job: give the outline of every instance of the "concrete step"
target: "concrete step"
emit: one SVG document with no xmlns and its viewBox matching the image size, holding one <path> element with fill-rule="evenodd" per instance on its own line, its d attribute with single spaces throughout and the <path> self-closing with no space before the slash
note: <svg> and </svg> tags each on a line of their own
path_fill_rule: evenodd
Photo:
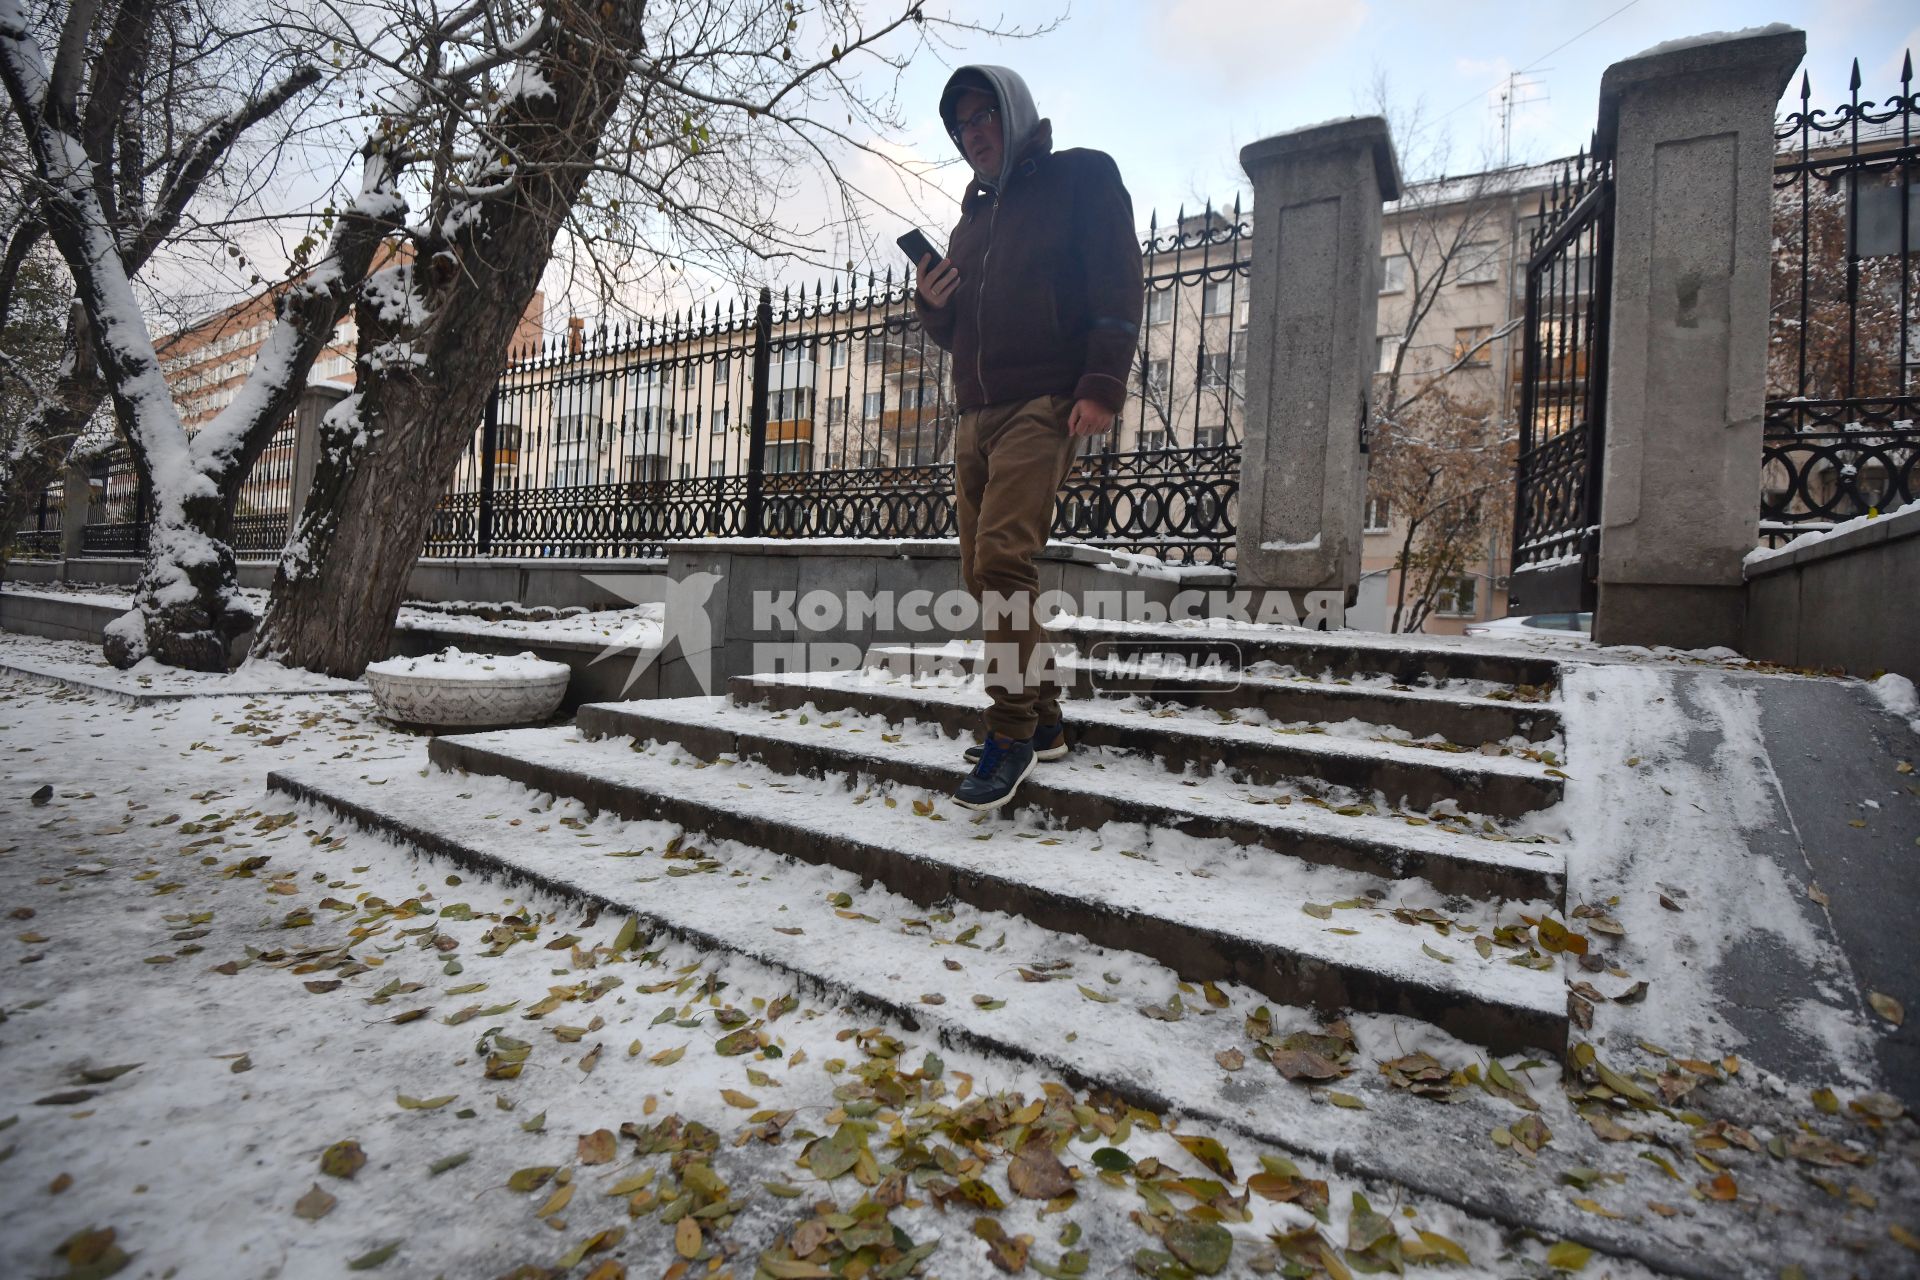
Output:
<svg viewBox="0 0 1920 1280">
<path fill-rule="evenodd" d="M 656 819 L 851 872 L 922 904 L 954 903 L 1021 916 L 1044 928 L 1153 958 L 1192 980 L 1238 981 L 1279 1001 L 1413 1016 L 1502 1052 L 1533 1048 L 1563 1051 L 1567 1035 L 1566 993 L 1559 975 L 1509 964 L 1502 952 L 1483 960 L 1464 931 L 1448 936 L 1351 911 L 1332 921 L 1304 911 L 1305 904 L 1380 888 L 1351 873 L 1278 860 L 1269 853 L 1165 832 L 1139 832 L 1141 847 L 1123 850 L 1092 831 L 1034 832 L 1024 840 L 1005 817 L 974 822 L 940 795 L 855 796 L 840 778 L 795 777 L 750 762 L 702 767 L 678 745 L 584 739 L 571 730 L 529 730 L 440 737 L 429 746 L 435 765 L 508 779 L 630 819 Z"/>
<path fill-rule="evenodd" d="M 1484 645 L 1420 643 L 1425 638 L 1345 631 L 1323 632 L 1275 627 L 1257 627 L 1210 620 L 1204 624 L 1106 622 L 1078 617 L 1049 629 L 1054 640 L 1070 642 L 1089 657 L 1175 650 L 1190 652 L 1197 646 L 1208 645 L 1242 667 L 1271 661 L 1310 677 L 1333 679 L 1383 674 L 1402 684 L 1443 688 L 1459 682 L 1483 682 L 1515 690 L 1543 691 L 1557 684 L 1559 665 L 1554 660 Z"/>
<path fill-rule="evenodd" d="M 1263 675 L 1233 667 L 1152 663 L 1157 650 L 1097 659 L 1081 653 L 1057 661 L 1056 668 L 1068 695 L 1076 698 L 1145 696 L 1157 702 L 1231 712 L 1254 712 L 1286 725 L 1354 720 L 1403 730 L 1417 739 L 1437 735 L 1453 743 L 1474 747 L 1519 738 L 1536 744 L 1556 740 L 1560 734 L 1560 712 L 1540 703 L 1468 695 L 1395 683 L 1382 676 L 1369 683 L 1337 683 L 1325 677 Z M 979 646 L 876 646 L 868 651 L 867 665 L 903 675 L 978 674 L 981 661 Z"/>
<path fill-rule="evenodd" d="M 799 865 L 767 850 L 724 842 L 702 847 L 721 866 L 713 873 L 666 878 L 659 853 L 636 859 L 629 850 L 664 845 L 672 830 L 666 823 L 557 825 L 576 810 L 497 780 L 469 779 L 457 787 L 437 772 L 421 779 L 421 754 L 383 760 L 300 764 L 271 774 L 269 786 L 318 812 L 394 838 L 470 876 L 499 877 L 611 918 L 634 916 L 646 947 L 668 937 L 743 957 L 793 981 L 802 1000 L 846 1005 L 934 1043 L 997 1056 L 1080 1090 L 1102 1089 L 1139 1106 L 1211 1126 L 1229 1146 L 1280 1151 L 1301 1162 L 1306 1176 L 1399 1184 L 1422 1206 L 1433 1200 L 1507 1227 L 1575 1241 L 1600 1251 L 1587 1273 L 1622 1273 L 1618 1258 L 1631 1257 L 1657 1274 L 1722 1280 L 1777 1271 L 1776 1232 L 1722 1232 L 1703 1250 L 1699 1215 L 1602 1217 L 1580 1207 L 1554 1176 L 1515 1176 L 1515 1156 L 1486 1137 L 1523 1114 L 1506 1101 L 1469 1089 L 1448 1106 L 1393 1088 L 1372 1065 L 1421 1045 L 1449 1063 L 1464 1064 L 1478 1056 L 1410 1024 L 1354 1016 L 1362 1057 L 1354 1074 L 1330 1086 L 1360 1098 L 1365 1109 L 1327 1105 L 1326 1090 L 1289 1082 L 1257 1060 L 1230 1074 L 1215 1064 L 1217 1052 L 1248 1048 L 1242 1022 L 1261 997 L 1229 984 L 1224 1009 L 1191 999 L 1185 1018 L 1172 1024 L 1139 1015 L 1134 1001 L 1165 998 L 1176 975 L 1126 954 L 1076 946 L 1015 918 L 967 913 L 930 931 L 924 912 L 829 868 Z M 1573 1116 L 1543 1073 L 1534 1072 L 1529 1084 L 1546 1107 L 1554 1138 L 1535 1160 L 1549 1174 L 1613 1167 L 1622 1153 Z M 1764 1161 L 1737 1166 L 1742 1194 L 1784 1209 L 1780 1230 L 1818 1235 L 1830 1225 L 1805 1195 L 1798 1164 Z M 1015 965 L 1061 960 L 1074 966 L 1061 981 L 1021 981 Z M 826 894 L 850 891 L 864 920 L 838 919 Z M 1116 1003 L 1094 1003 L 1078 992 L 1083 983 L 1119 995 Z M 977 942 L 956 946 L 959 931 L 978 924 Z M 1005 1003 L 983 1008 L 967 998 L 975 991 Z M 1103 970 L 1114 970 L 1124 986 L 1106 986 Z M 945 993 L 936 1006 L 922 993 Z"/>
<path fill-rule="evenodd" d="M 1277 727 L 1206 721 L 1191 716 L 1150 714 L 1102 699 L 1071 702 L 1066 710 L 1069 734 L 1074 743 L 1114 748 L 1154 759 L 1173 772 L 1221 770 L 1253 785 L 1270 785 L 1297 778 L 1384 796 L 1389 805 L 1423 811 L 1449 800 L 1468 813 L 1513 820 L 1558 803 L 1563 782 L 1544 765 L 1524 758 L 1459 753 L 1400 743 L 1287 730 Z M 759 703 L 777 710 L 794 710 L 810 705 L 823 712 L 847 711 L 883 716 L 895 723 L 918 721 L 973 739 L 981 732 L 986 696 L 975 682 L 899 677 L 865 671 L 739 676 L 729 683 L 735 702 Z"/>
<path fill-rule="evenodd" d="M 1467 829 L 1463 821 L 1450 831 L 1418 816 L 1335 812 L 1340 806 L 1290 790 L 1238 785 L 1222 778 L 1178 778 L 1155 764 L 1096 747 L 1081 746 L 1064 761 L 1037 766 L 1017 795 L 1018 810 L 1046 826 L 1089 831 L 1117 822 L 1222 839 L 1316 864 L 1361 872 L 1388 881 L 1419 878 L 1441 892 L 1485 900 L 1541 901 L 1560 911 L 1564 903 L 1564 858 L 1557 843 L 1526 843 Z M 757 760 L 785 774 L 862 776 L 947 794 L 969 768 L 961 755 L 969 739 L 949 737 L 933 726 L 909 722 L 890 734 L 888 720 L 849 712 L 811 717 L 709 699 L 681 699 L 588 706 L 576 720 L 582 736 L 676 742 L 701 761 L 729 755 Z"/>
</svg>

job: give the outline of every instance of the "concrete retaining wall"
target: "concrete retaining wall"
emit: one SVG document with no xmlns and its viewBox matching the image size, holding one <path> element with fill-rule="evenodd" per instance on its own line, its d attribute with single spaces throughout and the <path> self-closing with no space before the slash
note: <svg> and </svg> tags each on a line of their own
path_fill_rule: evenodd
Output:
<svg viewBox="0 0 1920 1280">
<path fill-rule="evenodd" d="M 662 600 L 666 559 L 438 559 L 418 561 L 408 580 L 407 599 L 441 602 L 516 602 L 530 606 L 580 606 L 598 610 Z M 138 578 L 143 562 L 136 558 L 86 558 L 71 560 L 12 561 L 7 567 L 6 580 L 24 583 L 69 582 L 132 587 Z M 241 561 L 236 568 L 240 587 L 265 591 L 271 586 L 275 561 Z M 593 578 L 618 580 L 618 589 L 594 582 Z"/>
<path fill-rule="evenodd" d="M 962 590 L 957 541 L 767 540 L 704 540 L 675 546 L 665 561 L 449 561 L 420 563 L 409 582 L 412 598 L 606 607 L 666 601 L 670 635 L 659 652 L 630 651 L 600 660 L 601 644 L 478 636 L 459 631 L 408 627 L 395 630 L 391 652 L 413 657 L 453 645 L 470 652 L 515 653 L 530 649 L 575 671 L 565 704 L 723 692 L 727 678 L 754 671 L 759 643 L 804 644 L 798 664 L 819 668 L 832 645 L 854 659 L 873 643 L 928 643 L 977 638 L 977 628 L 940 626 L 937 611 L 928 614 L 929 628 L 835 620 L 816 627 L 756 626 L 755 600 L 822 589 L 841 601 L 856 593 L 900 599 L 917 592 L 927 601 Z M 1176 567 L 1076 544 L 1050 543 L 1037 558 L 1042 592 L 1060 592 L 1078 605 L 1101 592 L 1168 607 L 1181 592 L 1231 589 L 1232 572 L 1212 566 Z M 118 609 L 53 598 L 1 593 L 0 628 L 94 642 Z M 75 580 L 131 585 L 140 565 L 136 560 L 69 561 Z M 264 585 L 271 565 L 242 565 L 242 586 Z M 26 588 L 36 577 L 21 573 L 12 575 Z"/>
<path fill-rule="evenodd" d="M 1920 564 L 1920 505 L 1747 565 L 1746 653 L 1752 657 L 1793 666 L 1842 669 L 1865 678 L 1890 670 L 1920 681 Z"/>
</svg>

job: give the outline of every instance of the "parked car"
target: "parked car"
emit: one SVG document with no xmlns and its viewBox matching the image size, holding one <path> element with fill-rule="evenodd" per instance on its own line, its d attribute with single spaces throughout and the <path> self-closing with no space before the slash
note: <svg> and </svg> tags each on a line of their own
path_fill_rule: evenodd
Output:
<svg viewBox="0 0 1920 1280">
<path fill-rule="evenodd" d="M 1592 612 L 1538 614 L 1506 618 L 1468 625 L 1464 630 L 1465 635 L 1509 639 L 1525 637 L 1557 639 L 1591 639 Z"/>
</svg>

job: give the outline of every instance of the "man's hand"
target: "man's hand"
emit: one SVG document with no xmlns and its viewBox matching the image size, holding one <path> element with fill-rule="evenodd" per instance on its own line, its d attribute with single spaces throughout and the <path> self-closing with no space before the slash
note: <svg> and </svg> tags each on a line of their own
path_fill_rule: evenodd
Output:
<svg viewBox="0 0 1920 1280">
<path fill-rule="evenodd" d="M 1090 398 L 1080 398 L 1074 403 L 1069 420 L 1069 433 L 1073 436 L 1088 436 L 1102 434 L 1111 428 L 1115 417 L 1114 412 Z"/>
<path fill-rule="evenodd" d="M 932 254 L 924 255 L 918 266 L 917 296 L 927 305 L 935 308 L 944 307 L 950 300 L 961 281 L 956 267 L 947 259 L 941 259 L 936 263 Z"/>
</svg>

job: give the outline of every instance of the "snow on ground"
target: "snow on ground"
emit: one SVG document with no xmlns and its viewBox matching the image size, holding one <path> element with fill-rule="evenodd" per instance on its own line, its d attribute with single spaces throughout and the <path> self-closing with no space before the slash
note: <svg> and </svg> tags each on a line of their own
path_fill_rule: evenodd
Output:
<svg viewBox="0 0 1920 1280">
<path fill-rule="evenodd" d="M 1211 1217 L 1233 1238 L 1232 1275 L 1278 1261 L 1273 1235 L 1302 1247 L 1315 1229 L 1338 1251 L 1392 1233 L 1404 1253 L 1460 1246 L 1474 1261 L 1443 1274 L 1544 1277 L 1580 1254 L 1304 1161 L 1292 1167 L 1229 1136 L 1100 1103 L 1002 1059 L 940 1047 L 924 1034 L 857 1014 L 753 961 L 623 934 L 625 922 L 501 884 L 462 879 L 444 863 L 324 819 L 264 790 L 267 771 L 307 760 L 363 765 L 366 787 L 427 785 L 421 739 L 385 728 L 364 696 L 193 699 L 131 709 L 103 696 L 0 673 L 0 909 L 10 913 L 0 1037 L 0 1200 L 17 1207 L 0 1230 L 0 1275 L 48 1275 L 112 1227 L 129 1276 L 335 1276 L 354 1263 L 380 1274 L 496 1276 L 525 1265 L 581 1276 L 751 1274 L 761 1250 L 796 1236 L 838 1258 L 873 1216 L 934 1250 L 922 1275 L 997 1276 L 989 1251 L 1059 1274 L 1132 1275 L 1136 1253 L 1217 1249 Z M 1804 1082 L 1754 1082 L 1689 984 L 1670 918 L 1648 903 L 1613 907 L 1631 945 L 1618 962 L 1661 985 L 1662 1004 L 1603 1005 L 1594 1040 L 1620 1065 L 1659 1035 L 1694 1068 L 1654 1056 L 1713 1123 L 1618 1109 L 1671 1159 L 1615 1146 L 1562 1195 L 1596 1197 L 1594 1213 L 1684 1213 L 1714 1238 L 1745 1231 L 1772 1163 L 1727 1145 L 1777 1140 L 1830 1186 L 1835 1239 L 1897 1240 L 1920 1223 L 1852 1160 L 1884 1139 L 1862 1119 L 1885 1104 L 1847 1092 L 1834 1119 Z M 879 964 L 907 906 L 877 891 L 821 904 L 823 873 L 732 847 L 674 863 L 666 824 L 589 818 L 579 806 L 490 779 L 436 777 L 536 841 L 661 859 L 665 874 L 790 878 L 820 948 L 869 948 Z M 1472 1052 L 1418 1022 L 1354 1016 L 1364 1073 L 1393 1052 L 1472 1062 Z M 1018 969 L 1071 942 L 1019 922 L 986 917 L 962 961 L 993 965 L 992 935 L 1010 934 L 998 976 L 1012 1011 Z M 1682 796 L 1713 810 L 1674 837 L 1712 841 L 1740 822 L 1751 778 L 1715 800 L 1705 779 Z M 1624 733 L 1681 739 L 1679 710 L 1670 720 L 1597 722 L 1569 740 L 1576 758 L 1618 748 Z M 1219 993 L 1186 989 L 1190 1025 L 1239 1021 L 1258 997 L 1224 983 Z M 1512 1064 L 1562 1143 L 1585 1140 L 1573 1100 Z M 1638 846 L 1575 843 L 1589 877 L 1620 873 Z M 1087 1004 L 1109 1035 L 1143 1024 L 1133 1001 Z M 1738 1203 L 1719 1204 L 1711 1170 L 1702 1132 L 1739 1179 Z M 1137 959 L 1111 962 L 1119 982 L 1173 984 L 1171 973 Z M 1017 1174 L 1008 1158 L 1034 1130 L 1053 1137 L 1065 1176 L 1029 1146 Z M 1743 868 L 1721 861 L 1689 885 L 1741 893 Z M 1596 1257 L 1581 1276 L 1642 1276 L 1643 1268 Z M 1317 1025 L 1304 1010 L 1275 1008 L 1276 1034 Z M 889 1179 L 880 1167 L 923 1149 L 931 1164 Z M 1548 1177 L 1515 1149 L 1514 1178 Z M 44 642 L 0 635 L 0 657 Z M 1737 732 L 1721 764 L 1741 778 Z M 1741 706 L 1716 709 L 1737 730 Z"/>
<path fill-rule="evenodd" d="M 376 675 L 422 677 L 455 682 L 496 682 L 504 680 L 538 680 L 566 675 L 569 671 L 565 664 L 544 660 L 528 650 L 516 655 L 477 654 L 464 652 L 451 646 L 436 653 L 413 657 L 396 657 L 370 664 L 366 671 Z"/>
<path fill-rule="evenodd" d="M 218 695 L 253 696 L 300 693 L 347 693 L 364 689 L 360 682 L 330 677 L 264 660 L 249 659 L 231 673 L 202 673 L 166 666 L 149 657 L 122 671 L 106 661 L 99 643 L 9 635 L 0 651 L 0 664 L 19 672 L 38 675 L 87 688 L 135 698 L 169 698 Z"/>
<path fill-rule="evenodd" d="M 382 727 L 363 698 L 196 699 L 138 708 L 15 675 L 0 675 L 0 901 L 9 917 L 0 1120 L 1 1275 L 47 1275 L 100 1243 L 110 1227 L 131 1276 L 337 1276 L 351 1264 L 388 1274 L 478 1276 L 577 1260 L 569 1275 L 663 1274 L 684 1253 L 744 1277 L 759 1250 L 798 1227 L 840 1252 L 854 1219 L 815 1220 L 819 1201 L 882 1215 L 916 1243 L 939 1242 L 925 1272 L 948 1277 L 993 1275 L 990 1246 L 1054 1266 L 1085 1249 L 1094 1275 L 1121 1274 L 1137 1249 L 1166 1247 L 1128 1219 L 1154 1196 L 1214 1196 L 1202 1185 L 1143 1193 L 1090 1161 L 1106 1145 L 1167 1164 L 1160 1182 L 1203 1176 L 1221 1158 L 1244 1180 L 1267 1153 L 1195 1142 L 1192 1155 L 1142 1112 L 1102 1111 L 1014 1065 L 938 1047 L 899 1026 L 878 1027 L 741 959 L 621 936 L 624 922 L 460 876 L 406 848 L 320 822 L 263 789 L 268 769 L 309 758 L 377 763 L 419 753 L 419 740 Z M 1400 1192 L 1305 1168 L 1328 1183 L 1325 1237 L 1340 1246 L 1385 1226 L 1416 1249 L 1454 1240 L 1490 1275 L 1542 1274 L 1549 1241 L 1514 1240 L 1443 1205 L 1411 1205 Z M 944 1113 L 967 1108 L 974 1145 L 947 1134 L 924 1139 L 962 1198 L 943 1211 L 918 1181 L 861 1186 L 863 1163 L 829 1182 L 796 1163 L 810 1134 L 858 1136 L 869 1123 L 875 1157 L 894 1160 L 882 1139 Z M 1002 1147 L 1033 1128 L 1056 1133 L 1077 1199 L 1062 1204 L 1016 1194 Z M 1226 1205 L 1236 1267 L 1271 1251 L 1264 1237 L 1319 1226 L 1300 1206 L 1259 1196 Z M 501 784 L 526 828 L 595 843 L 659 838 L 661 825 L 593 822 Z M 1012 1243 L 978 1239 L 967 1195 L 1008 1204 L 993 1216 Z M 730 1025 L 766 1043 L 736 1057 L 715 1052 Z M 1052 1193 L 1057 1175 L 1037 1154 L 1019 1180 Z M 666 1151 L 711 1144 L 698 1169 L 673 1168 Z M 1587 1274 L 1642 1276 L 1641 1268 L 1612 1264 Z M 1391 1219 L 1357 1215 L 1354 1192 Z M 1204 1231 L 1180 1248 L 1217 1247 Z M 1282 1164 L 1269 1189 L 1294 1182 Z"/>
</svg>

